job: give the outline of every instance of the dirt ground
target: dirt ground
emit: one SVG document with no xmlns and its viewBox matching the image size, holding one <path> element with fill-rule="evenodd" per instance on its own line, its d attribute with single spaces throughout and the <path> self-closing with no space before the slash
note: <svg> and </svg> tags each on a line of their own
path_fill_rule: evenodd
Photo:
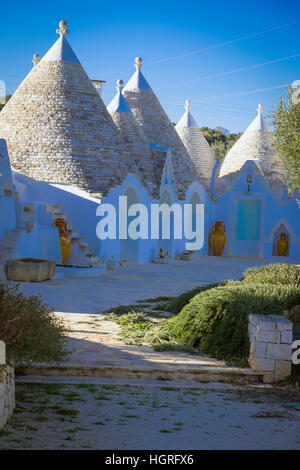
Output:
<svg viewBox="0 0 300 470">
<path fill-rule="evenodd" d="M 80 383 L 68 384 L 46 383 L 48 384 L 17 383 L 17 407 L 13 416 L 8 425 L 0 433 L 0 449 L 103 449 L 107 450 L 190 449 L 300 449 L 300 412 L 295 405 L 300 402 L 299 395 L 282 393 L 278 394 L 273 390 L 237 390 L 198 388 L 182 388 L 170 386 L 166 381 L 147 386 Z"/>
</svg>

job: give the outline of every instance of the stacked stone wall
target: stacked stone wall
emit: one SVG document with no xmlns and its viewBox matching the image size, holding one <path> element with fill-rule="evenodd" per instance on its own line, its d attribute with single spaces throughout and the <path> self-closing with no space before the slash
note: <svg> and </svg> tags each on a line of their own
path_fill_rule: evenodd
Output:
<svg viewBox="0 0 300 470">
<path fill-rule="evenodd" d="M 291 372 L 291 366 L 292 344 L 293 339 L 292 324 L 287 318 L 279 315 L 253 315 L 249 315 L 249 322 L 248 329 L 250 341 L 250 354 L 249 361 L 250 367 L 254 370 L 264 374 L 264 381 L 267 383 L 277 382 L 283 380 L 289 376 Z"/>
<path fill-rule="evenodd" d="M 5 364 L 5 345 L 3 341 L 0 341 L 0 429 L 2 429 L 5 425 L 11 416 L 15 407 L 15 390 L 14 371 L 13 367 Z"/>
</svg>

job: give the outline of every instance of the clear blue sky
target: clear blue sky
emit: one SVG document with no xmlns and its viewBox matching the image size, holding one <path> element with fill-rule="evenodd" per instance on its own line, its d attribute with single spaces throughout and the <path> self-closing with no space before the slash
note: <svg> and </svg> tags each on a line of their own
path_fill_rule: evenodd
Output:
<svg viewBox="0 0 300 470">
<path fill-rule="evenodd" d="M 192 112 L 199 125 L 211 127 L 222 126 L 234 132 L 243 131 L 255 116 L 258 102 L 263 102 L 265 116 L 278 101 L 283 88 L 251 93 L 255 90 L 281 86 L 293 80 L 300 79 L 300 0 L 205 1 L 183 0 L 154 0 L 146 2 L 132 0 L 128 2 L 92 0 L 53 0 L 49 2 L 17 0 L 13 2 L 2 2 L 1 9 L 0 50 L 1 61 L 0 78 L 6 82 L 8 93 L 13 92 L 32 67 L 32 56 L 36 51 L 42 56 L 58 37 L 55 31 L 59 20 L 68 20 L 70 32 L 68 39 L 79 59 L 90 77 L 107 80 L 102 94 L 106 105 L 114 95 L 116 79 L 122 78 L 126 82 L 134 71 L 133 63 L 136 56 L 142 56 L 144 64 L 143 72 L 173 122 L 177 122 L 184 111 L 183 107 L 186 99 L 192 100 Z M 282 28 L 219 47 L 213 46 L 298 21 Z M 219 74 L 296 55 L 299 56 L 266 65 L 215 77 Z"/>
</svg>

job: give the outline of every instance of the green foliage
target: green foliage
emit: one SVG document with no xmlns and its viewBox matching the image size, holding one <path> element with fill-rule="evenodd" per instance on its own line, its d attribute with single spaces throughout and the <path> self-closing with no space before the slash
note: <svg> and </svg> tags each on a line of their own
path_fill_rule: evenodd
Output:
<svg viewBox="0 0 300 470">
<path fill-rule="evenodd" d="M 148 307 L 148 305 L 144 304 L 132 304 L 130 305 L 121 305 L 117 307 L 112 307 L 106 310 L 104 313 L 107 314 L 107 319 L 109 319 L 109 314 L 111 314 L 114 316 L 121 316 L 125 314 L 129 313 L 136 310 L 136 309 L 140 309 Z"/>
<path fill-rule="evenodd" d="M 0 103 L 0 112 L 4 107 L 7 102 L 8 102 L 12 95 L 6 95 L 5 99 L 5 103 L 3 104 L 4 103 Z"/>
<path fill-rule="evenodd" d="M 211 148 L 212 148 L 218 160 L 221 160 L 226 154 L 226 145 L 224 142 L 220 141 L 216 141 L 211 144 Z"/>
<path fill-rule="evenodd" d="M 174 350 L 179 351 L 184 351 L 194 354 L 199 352 L 224 360 L 228 363 L 246 367 L 249 354 L 248 321 L 249 314 L 281 314 L 285 310 L 289 310 L 294 306 L 300 304 L 300 266 L 281 263 L 249 269 L 245 273 L 244 278 L 240 281 L 225 281 L 195 288 L 165 302 L 157 304 L 154 308 L 167 311 L 176 314 L 173 318 L 167 320 L 153 321 L 150 313 L 131 311 L 121 316 L 113 315 L 114 319 L 121 327 L 121 337 L 125 343 L 134 344 L 148 343 L 158 351 Z"/>
<path fill-rule="evenodd" d="M 287 182 L 290 192 L 294 192 L 295 190 L 300 188 L 300 98 L 295 99 L 295 91 L 289 86 L 287 99 L 283 96 L 282 96 L 279 104 L 272 114 L 276 144 L 281 157 L 288 174 Z"/>
<path fill-rule="evenodd" d="M 21 362 L 60 362 L 66 354 L 64 350 L 65 335 L 62 320 L 57 317 L 45 302 L 44 304 L 40 296 L 26 296 L 18 291 L 18 286 L 12 287 L 0 285 L 0 339 L 6 343 L 7 353 L 8 360 L 12 359 Z"/>
<path fill-rule="evenodd" d="M 164 310 L 171 313 L 178 314 L 186 304 L 188 304 L 191 299 L 197 294 L 210 289 L 219 285 L 225 284 L 223 282 L 218 284 L 209 284 L 202 286 L 197 287 L 191 290 L 185 292 L 177 297 L 172 298 L 168 301 L 157 305 L 156 309 L 160 310 Z"/>
<path fill-rule="evenodd" d="M 289 285 L 300 286 L 300 266 L 283 263 L 278 263 L 254 268 L 250 268 L 246 270 L 243 280 L 243 282 L 248 283 L 263 283 L 274 284 Z"/>
<path fill-rule="evenodd" d="M 204 136 L 214 151 L 216 155 L 217 159 L 221 160 L 226 154 L 238 139 L 241 135 L 241 133 L 237 134 L 233 133 L 226 135 L 220 130 L 216 129 L 211 129 L 207 127 L 202 127 L 201 130 Z"/>
<path fill-rule="evenodd" d="M 281 314 L 283 310 L 288 309 L 295 305 L 300 303 L 300 287 L 269 284 L 247 284 L 238 281 L 202 292 L 194 297 L 183 309 L 178 316 L 173 318 L 162 327 L 168 331 L 171 338 L 179 343 L 188 344 L 214 357 L 227 360 L 237 359 L 246 361 L 249 354 L 248 325 L 248 314 Z"/>
</svg>

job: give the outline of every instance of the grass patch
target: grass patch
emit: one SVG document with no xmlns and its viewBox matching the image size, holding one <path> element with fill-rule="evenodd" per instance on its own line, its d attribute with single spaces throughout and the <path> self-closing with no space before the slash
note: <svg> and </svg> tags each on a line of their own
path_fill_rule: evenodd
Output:
<svg viewBox="0 0 300 470">
<path fill-rule="evenodd" d="M 144 304 L 134 304 L 130 305 L 123 305 L 116 307 L 110 308 L 104 311 L 104 314 L 106 314 L 105 319 L 113 318 L 108 314 L 112 314 L 117 317 L 128 313 L 134 311 L 139 311 L 139 310 L 144 308 L 148 308 L 148 305 Z"/>
</svg>

